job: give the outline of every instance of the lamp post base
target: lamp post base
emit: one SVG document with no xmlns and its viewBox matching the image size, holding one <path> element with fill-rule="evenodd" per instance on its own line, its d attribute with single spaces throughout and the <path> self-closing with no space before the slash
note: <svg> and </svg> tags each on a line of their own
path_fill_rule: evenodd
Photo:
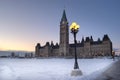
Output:
<svg viewBox="0 0 120 80">
<path fill-rule="evenodd" d="M 73 71 L 72 69 L 71 76 L 81 76 L 82 75 L 82 71 L 78 69 L 74 69 Z"/>
</svg>

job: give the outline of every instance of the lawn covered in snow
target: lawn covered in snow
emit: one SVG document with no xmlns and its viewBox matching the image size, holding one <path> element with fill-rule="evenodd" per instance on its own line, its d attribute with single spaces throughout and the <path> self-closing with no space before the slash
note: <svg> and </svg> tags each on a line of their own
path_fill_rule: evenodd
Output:
<svg viewBox="0 0 120 80">
<path fill-rule="evenodd" d="M 74 77 L 70 76 L 70 74 L 73 69 L 74 63 L 74 59 L 60 59 L 56 58 L 44 59 L 35 59 L 37 58 L 31 59 L 17 59 L 5 58 L 1 58 L 0 61 L 0 80 L 93 80 L 103 71 L 113 63 L 113 60 L 111 59 L 105 59 L 107 58 L 101 59 L 78 59 L 79 67 L 80 69 L 83 73 L 83 75 L 78 77 Z"/>
</svg>

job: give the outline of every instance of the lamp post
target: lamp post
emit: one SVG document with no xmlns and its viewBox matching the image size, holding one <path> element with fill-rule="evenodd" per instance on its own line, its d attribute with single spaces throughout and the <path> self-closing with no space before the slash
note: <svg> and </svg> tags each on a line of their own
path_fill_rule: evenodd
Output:
<svg viewBox="0 0 120 80">
<path fill-rule="evenodd" d="M 79 30 L 78 30 L 80 27 L 77 23 L 73 22 L 70 27 L 71 33 L 73 34 L 74 38 L 74 43 L 75 47 L 74 45 L 75 56 L 74 69 L 71 74 L 73 76 L 83 75 L 81 74 L 83 73 L 79 70 L 79 66 L 77 60 L 76 46 L 77 42 L 76 37 L 76 35 Z"/>
</svg>

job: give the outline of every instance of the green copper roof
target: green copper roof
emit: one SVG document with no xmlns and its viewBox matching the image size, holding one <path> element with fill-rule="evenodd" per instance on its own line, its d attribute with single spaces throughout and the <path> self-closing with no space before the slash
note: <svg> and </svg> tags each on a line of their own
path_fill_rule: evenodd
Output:
<svg viewBox="0 0 120 80">
<path fill-rule="evenodd" d="M 61 20 L 62 21 L 67 21 L 65 10 L 64 9 L 63 14 Z"/>
</svg>

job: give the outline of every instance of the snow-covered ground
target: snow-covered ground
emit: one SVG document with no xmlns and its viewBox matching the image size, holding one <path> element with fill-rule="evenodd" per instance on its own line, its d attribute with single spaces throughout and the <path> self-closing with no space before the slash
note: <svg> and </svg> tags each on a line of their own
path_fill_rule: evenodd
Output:
<svg viewBox="0 0 120 80">
<path fill-rule="evenodd" d="M 0 61 L 0 80 L 93 80 L 98 76 L 99 76 L 101 72 L 102 72 L 111 65 L 112 62 L 113 64 L 113 60 L 111 59 L 105 59 L 107 58 L 101 59 L 78 59 L 79 67 L 83 74 L 82 76 L 76 77 L 70 76 L 71 71 L 73 70 L 74 60 L 75 59 L 59 59 L 55 58 L 51 59 L 20 59 L 1 58 Z"/>
</svg>

